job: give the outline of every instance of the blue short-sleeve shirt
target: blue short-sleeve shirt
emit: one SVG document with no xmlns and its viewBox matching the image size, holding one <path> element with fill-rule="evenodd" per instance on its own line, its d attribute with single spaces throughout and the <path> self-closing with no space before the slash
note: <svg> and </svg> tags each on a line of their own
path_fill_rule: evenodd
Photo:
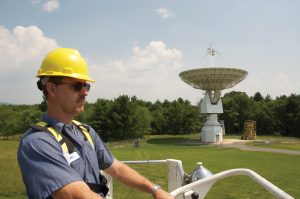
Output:
<svg viewBox="0 0 300 199">
<path fill-rule="evenodd" d="M 19 145 L 17 156 L 27 194 L 30 199 L 41 199 L 48 198 L 53 192 L 74 181 L 84 181 L 90 183 L 100 183 L 99 171 L 110 167 L 114 160 L 114 158 L 102 140 L 90 126 L 89 128 L 89 132 L 93 140 L 95 148 L 93 148 L 90 142 L 86 140 L 76 125 L 68 125 L 58 121 L 46 115 L 43 115 L 42 120 L 54 128 L 60 133 L 62 133 L 68 136 L 74 145 L 74 152 L 78 154 L 75 159 L 70 162 L 69 163 L 63 154 L 61 146 L 55 138 L 48 133 L 38 131 L 31 129 L 25 133 Z"/>
</svg>

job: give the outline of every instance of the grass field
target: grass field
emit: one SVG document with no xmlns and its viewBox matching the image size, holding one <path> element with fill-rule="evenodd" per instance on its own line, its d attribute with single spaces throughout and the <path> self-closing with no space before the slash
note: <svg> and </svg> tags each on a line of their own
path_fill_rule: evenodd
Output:
<svg viewBox="0 0 300 199">
<path fill-rule="evenodd" d="M 220 148 L 219 146 L 203 145 L 197 144 L 198 135 L 172 136 L 164 135 L 166 136 L 150 136 L 141 140 L 141 144 L 139 148 L 132 148 L 132 141 L 112 142 L 108 143 L 108 145 L 114 155 L 120 160 L 178 159 L 182 161 L 186 173 L 191 173 L 196 166 L 196 163 L 200 161 L 204 163 L 204 166 L 214 173 L 217 173 L 228 169 L 239 168 L 248 168 L 253 170 L 295 198 L 300 198 L 300 174 L 299 170 L 300 160 L 300 156 L 260 152 L 244 151 L 228 148 Z M 26 198 L 25 191 L 16 159 L 16 152 L 19 141 L 0 141 L 0 199 Z M 209 192 L 206 198 L 211 199 L 221 198 L 230 199 L 274 198 L 271 195 L 248 177 L 244 176 L 235 176 L 217 182 Z M 165 165 L 130 165 L 150 179 L 167 189 L 167 169 Z M 151 198 L 151 196 L 125 187 L 114 181 L 114 198 L 119 199 L 132 199 Z M 284 138 L 276 138 L 278 142 L 284 140 L 280 145 L 284 148 L 289 148 L 291 144 L 290 139 Z M 299 143 L 292 147 L 295 150 L 299 150 Z M 278 147 L 274 141 L 267 146 L 271 148 L 273 143 L 275 147 Z M 263 138 L 267 140 L 272 139 L 268 137 Z"/>
</svg>

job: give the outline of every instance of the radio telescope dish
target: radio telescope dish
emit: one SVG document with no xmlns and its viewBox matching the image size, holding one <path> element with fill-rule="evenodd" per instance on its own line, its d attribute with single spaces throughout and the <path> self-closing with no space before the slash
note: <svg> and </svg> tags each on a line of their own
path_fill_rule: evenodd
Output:
<svg viewBox="0 0 300 199">
<path fill-rule="evenodd" d="M 189 70 L 181 72 L 179 75 L 182 80 L 194 88 L 203 90 L 207 91 L 220 90 L 231 88 L 243 80 L 244 80 L 248 73 L 247 71 L 241 69 L 231 68 L 223 68 L 220 67 L 216 68 L 202 68 Z"/>
<path fill-rule="evenodd" d="M 221 56 L 219 52 L 211 48 L 211 46 L 207 50 L 206 56 L 209 55 L 210 59 L 210 67 L 206 67 L 188 70 L 184 71 L 179 74 L 180 78 L 186 83 L 196 89 L 200 89 L 206 91 L 204 97 L 201 101 L 200 106 L 200 112 L 207 115 L 207 119 L 201 131 L 201 142 L 214 142 L 218 143 L 222 142 L 225 127 L 222 128 L 218 120 L 218 114 L 223 113 L 223 108 L 221 98 L 221 91 L 225 89 L 231 88 L 246 78 L 248 72 L 244 70 L 236 68 L 228 67 L 215 67 L 214 57 L 217 55 Z"/>
</svg>

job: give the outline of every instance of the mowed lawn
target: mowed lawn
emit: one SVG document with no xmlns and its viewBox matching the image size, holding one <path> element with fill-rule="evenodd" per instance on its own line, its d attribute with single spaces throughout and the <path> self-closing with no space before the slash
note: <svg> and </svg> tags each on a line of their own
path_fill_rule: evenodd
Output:
<svg viewBox="0 0 300 199">
<path fill-rule="evenodd" d="M 226 148 L 222 148 L 218 145 L 202 145 L 198 143 L 198 135 L 174 136 L 162 135 L 164 136 L 150 136 L 141 140 L 140 147 L 136 148 L 132 148 L 132 141 L 113 142 L 109 142 L 108 145 L 115 157 L 121 160 L 150 160 L 173 159 L 182 160 L 185 172 L 190 174 L 195 168 L 197 162 L 201 161 L 211 172 L 216 173 L 229 169 L 240 168 L 246 168 L 251 169 L 271 182 L 295 198 L 300 198 L 300 173 L 299 169 L 300 161 L 300 156 L 261 152 L 243 151 L 236 149 Z M 0 199 L 9 198 L 26 198 L 25 191 L 16 159 L 16 152 L 19 141 L 0 141 Z M 234 176 L 218 181 L 209 192 L 206 198 L 210 199 L 223 198 L 231 199 L 252 198 L 275 198 L 247 176 Z M 160 184 L 167 189 L 167 169 L 166 165 L 149 165 L 130 165 L 156 183 Z M 133 190 L 127 188 L 114 181 L 114 199 L 131 199 L 152 198 L 150 195 Z M 285 145 L 289 145 L 288 141 Z"/>
</svg>

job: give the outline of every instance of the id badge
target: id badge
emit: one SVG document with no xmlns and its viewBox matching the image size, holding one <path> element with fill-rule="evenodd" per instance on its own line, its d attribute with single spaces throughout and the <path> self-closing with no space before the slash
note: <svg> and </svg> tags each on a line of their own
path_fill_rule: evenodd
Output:
<svg viewBox="0 0 300 199">
<path fill-rule="evenodd" d="M 76 160 L 80 158 L 80 157 L 77 152 L 72 152 L 74 153 L 69 154 L 69 164 L 70 164 Z"/>
</svg>

